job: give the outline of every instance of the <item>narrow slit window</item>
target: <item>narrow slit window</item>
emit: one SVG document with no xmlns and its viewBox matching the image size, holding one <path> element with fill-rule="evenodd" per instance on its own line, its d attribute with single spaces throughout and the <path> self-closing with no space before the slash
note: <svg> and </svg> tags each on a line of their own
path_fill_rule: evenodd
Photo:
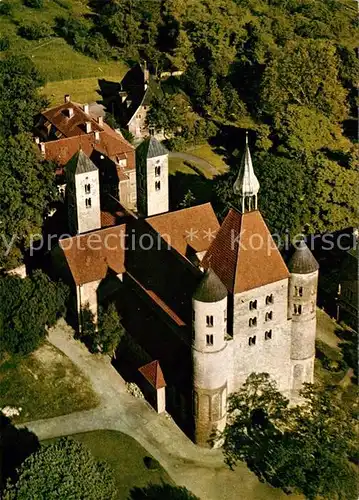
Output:
<svg viewBox="0 0 359 500">
<path fill-rule="evenodd" d="M 265 321 L 269 321 L 273 319 L 273 313 L 274 312 L 270 311 L 266 313 L 265 316 Z"/>
<path fill-rule="evenodd" d="M 251 336 L 253 337 L 249 337 L 248 341 L 248 345 L 251 346 L 255 345 L 256 343 L 256 336 Z"/>
<path fill-rule="evenodd" d="M 155 186 L 155 190 L 158 191 L 159 191 L 161 187 L 160 185 L 160 181 L 156 181 Z"/>
<path fill-rule="evenodd" d="M 91 190 L 91 185 L 89 184 L 85 184 L 85 194 L 90 194 Z"/>
<path fill-rule="evenodd" d="M 266 296 L 266 305 L 273 304 L 274 300 L 273 294 L 269 294 L 271 295 Z"/>
<path fill-rule="evenodd" d="M 254 301 L 250 301 L 249 304 L 249 309 L 252 310 L 257 309 L 257 300 L 252 300 Z"/>
<path fill-rule="evenodd" d="M 213 315 L 207 315 L 206 318 L 206 326 L 209 327 L 213 327 L 214 323 L 214 320 Z"/>
<path fill-rule="evenodd" d="M 249 321 L 249 327 L 257 326 L 257 319 L 255 316 L 254 318 L 250 318 Z"/>
<path fill-rule="evenodd" d="M 272 330 L 269 330 L 265 332 L 265 340 L 268 340 L 272 339 Z"/>
<path fill-rule="evenodd" d="M 294 313 L 295 315 L 299 315 L 302 314 L 302 305 L 293 304 L 295 305 L 293 305 L 294 309 Z"/>
<path fill-rule="evenodd" d="M 86 208 L 91 208 L 91 198 L 86 198 L 85 201 Z"/>
<path fill-rule="evenodd" d="M 213 334 L 209 334 L 211 335 L 206 335 L 206 345 L 209 346 L 213 346 Z"/>
</svg>

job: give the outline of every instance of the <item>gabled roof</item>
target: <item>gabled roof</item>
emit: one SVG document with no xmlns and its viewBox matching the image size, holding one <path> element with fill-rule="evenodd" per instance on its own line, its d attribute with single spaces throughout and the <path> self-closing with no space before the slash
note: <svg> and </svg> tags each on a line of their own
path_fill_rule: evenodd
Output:
<svg viewBox="0 0 359 500">
<path fill-rule="evenodd" d="M 308 274 L 316 271 L 319 269 L 319 265 L 315 258 L 303 239 L 297 243 L 295 252 L 290 259 L 288 263 L 288 268 L 291 273 L 298 274 Z"/>
<path fill-rule="evenodd" d="M 241 214 L 232 208 L 227 215 L 215 239 L 203 259 L 203 266 L 207 268 L 211 267 L 230 293 L 239 293 L 290 277 L 289 272 L 281 256 L 259 211 L 248 212 Z"/>
<path fill-rule="evenodd" d="M 125 272 L 125 247 L 126 225 L 123 224 L 118 226 L 112 227 L 73 237 L 60 240 L 59 245 L 62 250 L 73 278 L 76 285 L 80 285 L 105 278 L 110 269 L 117 274 Z"/>
<path fill-rule="evenodd" d="M 91 122 L 91 127 L 93 131 L 102 131 L 103 129 L 91 115 L 85 113 L 78 104 L 72 102 L 68 102 L 49 109 L 43 112 L 42 116 L 66 137 L 70 137 L 79 135 L 86 134 L 86 130 L 85 126 L 86 122 Z M 69 116 L 69 110 L 72 109 L 72 116 Z"/>
<path fill-rule="evenodd" d="M 193 300 L 194 299 L 201 302 L 215 302 L 223 300 L 227 295 L 227 290 L 221 281 L 212 269 L 208 269 L 205 273 L 202 279 L 193 296 Z"/>
<path fill-rule="evenodd" d="M 155 389 L 159 389 L 167 386 L 164 378 L 163 373 L 158 360 L 155 360 L 139 368 L 139 371 L 146 379 Z"/>
<path fill-rule="evenodd" d="M 95 134 L 91 133 L 86 135 L 81 135 L 73 137 L 65 138 L 53 141 L 44 142 L 45 154 L 46 159 L 54 161 L 63 167 L 68 162 L 80 148 L 89 158 L 94 150 L 105 155 L 110 158 L 116 156 L 131 154 L 133 154 L 134 148 L 122 137 L 114 131 L 110 133 L 106 130 L 99 133 L 99 140 L 95 140 Z"/>
<path fill-rule="evenodd" d="M 163 146 L 161 142 L 160 142 L 152 136 L 145 139 L 136 149 L 136 155 L 145 157 L 147 159 L 153 158 L 169 154 L 168 150 Z"/>
<path fill-rule="evenodd" d="M 216 234 L 219 228 L 219 223 L 217 218 L 210 203 L 194 206 L 173 212 L 163 213 L 165 214 L 149 217 L 146 220 L 154 230 L 158 232 L 169 245 L 182 255 L 186 256 L 187 247 L 191 247 L 196 252 L 201 252 L 208 249 Z"/>
<path fill-rule="evenodd" d="M 85 153 L 80 149 L 71 159 L 66 166 L 66 171 L 75 175 L 80 174 L 93 172 L 99 170 L 95 165 Z"/>
</svg>

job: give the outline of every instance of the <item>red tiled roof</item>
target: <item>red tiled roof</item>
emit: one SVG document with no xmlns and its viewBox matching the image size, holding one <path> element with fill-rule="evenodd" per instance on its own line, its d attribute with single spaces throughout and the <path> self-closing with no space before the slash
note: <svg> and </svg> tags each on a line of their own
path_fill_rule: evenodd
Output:
<svg viewBox="0 0 359 500">
<path fill-rule="evenodd" d="M 42 113 L 45 119 L 47 120 L 66 137 L 71 137 L 86 134 L 85 123 L 87 122 L 91 122 L 91 127 L 93 131 L 102 131 L 103 129 L 90 115 L 85 113 L 76 103 L 69 102 L 49 109 Z M 71 107 L 73 111 L 73 115 L 69 118 L 68 111 Z"/>
<path fill-rule="evenodd" d="M 60 165 L 65 166 L 75 153 L 81 149 L 90 158 L 94 149 L 110 158 L 117 156 L 125 158 L 128 155 L 134 155 L 134 148 L 124 139 L 119 135 L 116 137 L 106 131 L 102 131 L 99 135 L 99 140 L 96 142 L 94 133 L 61 139 L 44 143 L 46 159 L 54 161 Z M 134 168 L 133 161 L 127 163 L 129 171 Z"/>
<path fill-rule="evenodd" d="M 111 213 L 107 211 L 101 211 L 101 227 L 103 228 L 116 225 L 118 222 L 119 218 L 124 217 L 128 214 L 124 211 L 116 211 L 115 213 Z"/>
<path fill-rule="evenodd" d="M 188 246 L 199 252 L 207 250 L 214 238 L 220 226 L 217 218 L 210 203 L 196 206 L 147 218 L 146 220 L 162 237 L 174 249 L 184 256 L 186 256 L 186 251 Z"/>
<path fill-rule="evenodd" d="M 248 212 L 243 214 L 231 209 L 227 215 L 215 239 L 206 254 L 203 260 L 204 267 L 211 267 L 226 287 L 232 293 L 239 293 L 290 277 L 289 272 L 278 249 L 275 244 L 265 223 L 259 211 Z"/>
<path fill-rule="evenodd" d="M 139 368 L 139 371 L 146 379 L 155 389 L 159 389 L 165 387 L 166 387 L 166 383 L 164 379 L 163 373 L 158 360 L 155 360 Z"/>
<path fill-rule="evenodd" d="M 109 270 L 113 270 L 117 274 L 125 272 L 125 246 L 126 224 L 116 226 L 77 236 L 60 240 L 59 244 L 62 249 L 69 268 L 76 285 L 80 285 L 105 278 Z"/>
</svg>

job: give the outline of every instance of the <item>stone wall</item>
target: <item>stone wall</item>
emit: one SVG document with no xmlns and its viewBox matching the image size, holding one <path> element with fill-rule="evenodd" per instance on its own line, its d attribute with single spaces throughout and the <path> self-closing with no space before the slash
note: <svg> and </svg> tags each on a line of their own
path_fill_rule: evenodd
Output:
<svg viewBox="0 0 359 500">
<path fill-rule="evenodd" d="M 229 381 L 229 392 L 236 392 L 251 373 L 268 373 L 277 382 L 279 390 L 287 394 L 290 388 L 290 377 L 291 321 L 287 319 L 288 296 L 288 279 L 284 279 L 234 296 L 233 331 L 233 362 L 232 377 Z M 248 326 L 251 319 L 252 326 Z M 252 309 L 249 308 L 252 301 Z"/>
<path fill-rule="evenodd" d="M 147 185 L 147 216 L 149 216 L 168 212 L 169 208 L 169 199 L 168 176 L 168 155 L 161 156 L 147 159 L 147 177 L 146 181 Z M 156 167 L 160 167 L 160 175 L 156 175 Z"/>
</svg>

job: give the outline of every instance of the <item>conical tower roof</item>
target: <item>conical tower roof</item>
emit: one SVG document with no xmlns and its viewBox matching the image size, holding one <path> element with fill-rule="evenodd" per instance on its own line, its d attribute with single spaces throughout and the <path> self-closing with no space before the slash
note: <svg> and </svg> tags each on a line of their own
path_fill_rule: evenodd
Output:
<svg viewBox="0 0 359 500">
<path fill-rule="evenodd" d="M 199 285 L 195 291 L 193 298 L 194 299 L 201 302 L 215 302 L 223 300 L 227 295 L 227 289 L 219 278 L 212 269 L 208 269 L 205 273 Z"/>
<path fill-rule="evenodd" d="M 296 249 L 294 253 L 290 259 L 288 263 L 288 269 L 291 273 L 298 274 L 308 274 L 316 271 L 319 269 L 319 265 L 315 258 L 303 239 L 296 244 Z"/>
<path fill-rule="evenodd" d="M 248 143 L 248 134 L 246 131 L 246 142 L 245 151 L 241 161 L 240 169 L 237 177 L 235 182 L 233 186 L 234 193 L 243 197 L 248 196 L 252 196 L 257 195 L 260 188 L 259 182 L 254 172 L 251 156 Z"/>
</svg>

